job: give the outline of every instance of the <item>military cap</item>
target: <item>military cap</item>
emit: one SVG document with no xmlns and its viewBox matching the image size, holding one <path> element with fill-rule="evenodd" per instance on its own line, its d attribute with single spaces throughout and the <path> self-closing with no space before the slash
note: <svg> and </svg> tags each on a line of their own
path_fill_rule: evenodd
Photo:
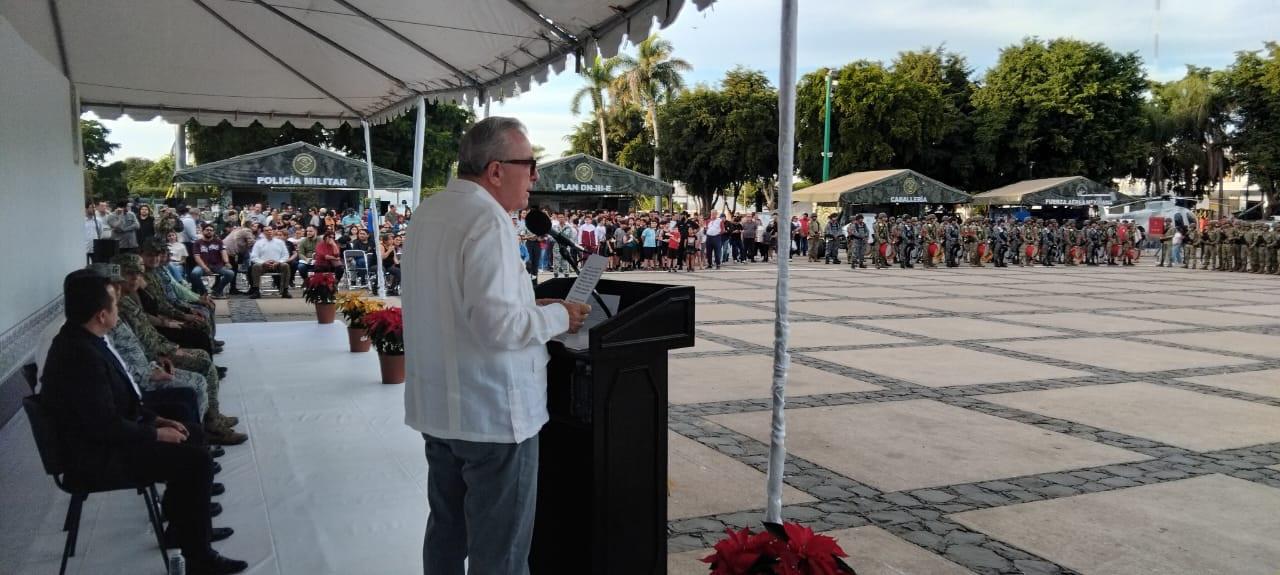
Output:
<svg viewBox="0 0 1280 575">
<path fill-rule="evenodd" d="M 111 263 L 103 263 L 99 262 L 90 264 L 87 269 L 91 270 L 108 279 L 114 282 L 123 280 L 122 278 L 119 265 Z"/>
<path fill-rule="evenodd" d="M 141 242 L 140 249 L 141 253 L 153 255 L 168 252 L 168 246 L 164 241 L 157 237 L 149 238 Z"/>
<path fill-rule="evenodd" d="M 141 257 L 136 254 L 119 254 L 112 258 L 112 263 L 118 266 L 119 274 L 124 275 L 145 273 L 145 267 Z"/>
</svg>

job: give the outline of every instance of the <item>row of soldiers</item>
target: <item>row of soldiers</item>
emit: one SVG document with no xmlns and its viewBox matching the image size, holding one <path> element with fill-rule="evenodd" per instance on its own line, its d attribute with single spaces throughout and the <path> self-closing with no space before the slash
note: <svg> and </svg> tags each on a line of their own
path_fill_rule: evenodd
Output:
<svg viewBox="0 0 1280 575">
<path fill-rule="evenodd" d="M 1280 275 L 1280 227 L 1261 222 L 1244 222 L 1223 219 L 1218 221 L 1208 220 L 1203 231 L 1194 226 L 1179 230 L 1182 234 L 1183 267 L 1195 268 L 1198 260 L 1201 269 Z M 1167 251 L 1167 246 L 1162 244 L 1162 253 Z"/>
<path fill-rule="evenodd" d="M 1032 218 L 1021 222 L 974 217 L 962 221 L 954 216 L 894 217 L 878 214 L 871 237 L 873 262 L 878 269 L 895 265 L 910 269 L 918 262 L 928 269 L 944 262 L 947 267 L 958 267 L 962 261 L 979 268 L 989 263 L 996 267 L 1039 265 L 1046 266 L 1109 265 L 1132 266 L 1139 259 L 1144 233 L 1133 221 L 1102 221 L 1095 218 L 1083 223 Z M 1161 239 L 1160 265 L 1173 266 L 1171 244 L 1175 230 L 1182 233 L 1183 267 L 1194 267 L 1199 259 L 1203 270 L 1215 264 L 1215 269 L 1267 273 L 1280 273 L 1280 231 L 1265 224 L 1228 221 L 1210 222 L 1203 233 L 1194 226 L 1176 226 L 1166 218 L 1166 234 Z M 858 238 L 861 217 L 851 223 L 847 235 L 851 239 Z M 865 267 L 859 256 L 850 259 L 853 267 Z"/>
</svg>

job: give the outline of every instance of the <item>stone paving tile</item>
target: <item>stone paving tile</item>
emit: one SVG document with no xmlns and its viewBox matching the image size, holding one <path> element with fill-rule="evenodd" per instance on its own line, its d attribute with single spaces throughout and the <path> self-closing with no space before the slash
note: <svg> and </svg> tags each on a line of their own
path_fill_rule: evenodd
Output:
<svg viewBox="0 0 1280 575">
<path fill-rule="evenodd" d="M 669 521 L 751 509 L 763 504 L 763 494 L 759 501 L 753 501 L 743 494 L 759 491 L 766 479 L 765 475 L 693 440 L 672 432 L 668 432 L 668 470 L 669 492 L 667 504 Z M 790 486 L 784 486 L 783 504 L 810 502 L 816 499 Z"/>
<path fill-rule="evenodd" d="M 1280 441 L 1280 408 L 1139 382 L 1110 385 L 990 395 L 980 397 L 985 401 L 1158 441 L 1196 451 L 1226 449 Z"/>
<path fill-rule="evenodd" d="M 959 298 L 950 298 L 910 299 L 885 300 L 886 303 L 898 304 L 944 312 L 973 313 L 1004 313 L 1037 311 L 1036 307 L 1024 304 L 1010 303 L 987 299 L 957 297 Z"/>
<path fill-rule="evenodd" d="M 757 320 L 774 319 L 774 314 L 770 311 L 739 305 L 726 303 L 722 304 L 697 305 L 695 311 L 696 319 L 699 323 L 709 321 L 740 320 Z"/>
<path fill-rule="evenodd" d="M 1164 308 L 1160 309 L 1116 311 L 1111 313 L 1123 316 L 1213 327 L 1236 327 L 1262 325 L 1280 324 L 1280 318 L 1265 316 L 1259 316 L 1192 308 Z"/>
<path fill-rule="evenodd" d="M 687 358 L 674 358 L 669 361 L 669 401 L 674 404 L 698 403 L 771 397 L 773 357 L 764 355 L 745 355 Z M 884 388 L 851 378 L 793 363 L 788 374 L 788 395 L 797 397 L 806 395 L 876 391 Z"/>
<path fill-rule="evenodd" d="M 924 318 L 887 319 L 881 320 L 858 320 L 852 323 L 944 340 L 955 341 L 1044 337 L 1064 335 L 1060 332 L 1030 327 L 1012 325 L 979 319 L 962 317 L 951 317 L 933 318 Z"/>
<path fill-rule="evenodd" d="M 1230 357 L 1214 353 L 1193 351 L 1122 339 L 1097 337 L 1093 338 L 1075 338 L 1068 340 L 1033 340 L 984 344 L 991 347 L 1063 360 L 1079 364 L 1129 372 L 1147 372 L 1215 366 L 1245 365 L 1255 361 L 1237 357 Z"/>
<path fill-rule="evenodd" d="M 1042 294 L 1038 295 L 1004 296 L 996 296 L 1001 301 L 1023 304 L 1037 307 L 1058 308 L 1073 310 L 1110 309 L 1122 309 L 1140 307 L 1144 305 L 1136 302 L 1122 302 L 1110 301 L 1101 297 L 1074 295 L 1050 294 Z"/>
<path fill-rule="evenodd" d="M 874 302 L 854 300 L 834 300 L 830 301 L 803 301 L 790 304 L 790 311 L 826 317 L 872 316 L 874 317 L 890 315 L 917 314 L 928 312 L 926 310 Z"/>
<path fill-rule="evenodd" d="M 1252 302 L 1267 305 L 1276 304 L 1280 304 L 1280 292 L 1275 293 L 1266 291 L 1227 290 L 1221 288 L 1210 291 L 1184 292 L 1187 296 L 1203 296 L 1211 298 L 1218 298 L 1226 302 L 1233 300 L 1241 302 Z"/>
<path fill-rule="evenodd" d="M 988 319 L 1016 322 L 1052 328 L 1068 329 L 1094 333 L 1126 333 L 1165 330 L 1170 329 L 1170 324 L 1146 320 L 1135 320 L 1113 321 L 1105 317 L 1081 311 L 1082 312 L 1069 312 L 1022 314 L 1005 314 L 993 316 Z"/>
<path fill-rule="evenodd" d="M 1252 305 L 1236 306 L 1216 307 L 1212 309 L 1221 311 L 1239 313 L 1249 315 L 1256 315 L 1280 318 L 1280 304 L 1268 304 L 1266 305 Z"/>
<path fill-rule="evenodd" d="M 795 348 L 818 347 L 836 345 L 848 346 L 908 343 L 912 340 L 827 322 L 805 321 L 792 321 L 790 325 L 790 347 Z M 707 326 L 703 330 L 766 347 L 772 347 L 774 340 L 774 324 L 770 322 L 761 324 Z"/>
<path fill-rule="evenodd" d="M 925 297 L 950 297 L 955 296 L 980 297 L 998 297 L 1027 295 L 1027 291 L 1019 289 L 1015 286 L 1007 286 L 1002 283 L 1002 288 L 988 285 L 957 285 L 921 286 L 913 288 L 919 292 Z M 906 295 L 900 296 L 889 295 L 883 297 L 906 297 Z"/>
<path fill-rule="evenodd" d="M 869 286 L 861 287 L 834 287 L 816 286 L 803 288 L 806 293 L 815 294 L 821 294 L 830 298 L 849 299 L 869 299 L 915 297 L 929 297 L 933 295 L 923 291 L 894 287 Z"/>
<path fill-rule="evenodd" d="M 1272 574 L 1280 563 L 1280 490 L 1220 475 L 1211 475 L 1160 484 L 961 513 L 953 516 L 960 523 L 1089 575 L 1131 575 L 1137 573 L 1243 573 Z"/>
<path fill-rule="evenodd" d="M 1185 292 L 1177 293 L 1122 293 L 1106 294 L 1101 297 L 1118 302 L 1129 302 L 1133 304 L 1144 304 L 1150 306 L 1175 307 L 1187 307 L 1204 306 L 1216 302 L 1223 301 L 1216 297 L 1207 297 L 1203 294 L 1194 295 Z M 1095 307 L 1093 309 L 1104 309 Z"/>
<path fill-rule="evenodd" d="M 1233 353 L 1275 358 L 1280 358 L 1280 336 L 1236 331 L 1217 331 L 1210 333 L 1194 332 L 1143 336 L 1143 339 L 1161 342 L 1171 342 L 1193 347 L 1209 349 Z"/>
<path fill-rule="evenodd" d="M 1280 398 L 1280 369 L 1240 372 L 1234 373 L 1183 378 L 1181 380 L 1202 385 L 1233 390 L 1258 395 Z"/>
<path fill-rule="evenodd" d="M 710 294 L 729 302 L 773 302 L 776 297 L 775 289 L 755 288 L 753 289 L 733 289 L 710 292 Z M 832 299 L 834 296 L 802 292 L 797 290 L 792 290 L 789 297 L 790 301 L 800 301 L 826 299 Z M 742 288 L 739 284 L 734 288 Z"/>
<path fill-rule="evenodd" d="M 1069 369 L 946 345 L 903 347 L 884 349 L 808 352 L 802 355 L 895 378 L 928 387 L 942 387 L 1026 381 L 1085 376 L 1088 372 Z"/>
<path fill-rule="evenodd" d="M 731 351 L 735 348 L 723 344 L 701 338 L 695 338 L 695 344 L 693 347 L 671 350 L 670 354 L 679 355 L 694 353 L 715 352 Z"/>
<path fill-rule="evenodd" d="M 929 400 L 911 400 L 890 403 L 788 410 L 788 451 L 846 476 L 884 490 L 897 491 L 986 480 L 1082 467 L 1145 460 L 1138 454 Z M 766 412 L 713 416 L 708 419 L 763 442 L 768 442 L 770 415 Z"/>
</svg>

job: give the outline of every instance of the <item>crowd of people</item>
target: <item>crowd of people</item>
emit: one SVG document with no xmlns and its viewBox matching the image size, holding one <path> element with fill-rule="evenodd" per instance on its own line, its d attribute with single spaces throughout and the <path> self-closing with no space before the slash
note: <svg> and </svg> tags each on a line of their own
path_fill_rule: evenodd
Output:
<svg viewBox="0 0 1280 575">
<path fill-rule="evenodd" d="M 353 275 L 348 285 L 377 287 L 377 258 L 381 259 L 389 293 L 398 293 L 403 240 L 412 212 L 407 206 L 391 206 L 379 219 L 380 241 L 375 244 L 370 235 L 368 208 L 361 215 L 352 209 L 341 211 L 313 207 L 304 212 L 286 204 L 275 210 L 256 204 L 244 208 L 214 211 L 185 206 L 170 207 L 120 202 L 113 209 L 104 201 L 87 208 L 84 229 L 86 255 L 95 261 L 95 250 L 116 253 L 136 253 L 141 242 L 151 238 L 161 238 L 168 249 L 167 269 L 178 282 L 187 282 L 193 291 L 219 299 L 242 292 L 237 286 L 240 275 L 246 278 L 248 298 L 260 298 L 262 277 L 269 276 L 283 298 L 292 298 L 290 290 L 295 284 L 304 285 L 311 272 L 333 272 L 340 281 L 347 272 Z M 205 284 L 205 277 L 213 278 L 212 287 Z"/>
</svg>

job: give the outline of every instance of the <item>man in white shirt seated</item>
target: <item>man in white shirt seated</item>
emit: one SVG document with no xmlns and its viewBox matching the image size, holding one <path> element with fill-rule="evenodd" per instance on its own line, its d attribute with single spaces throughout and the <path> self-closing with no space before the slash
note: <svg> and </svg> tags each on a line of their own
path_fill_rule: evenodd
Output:
<svg viewBox="0 0 1280 575">
<path fill-rule="evenodd" d="M 432 195 L 415 214 L 412 233 L 407 236 L 402 263 L 405 289 L 402 293 L 406 373 L 405 398 L 406 424 L 423 434 L 428 468 L 427 496 L 430 509 L 423 552 L 425 574 L 461 574 L 468 559 L 470 572 L 491 575 L 527 575 L 537 489 L 538 432 L 548 420 L 546 380 L 549 356 L 544 344 L 557 334 L 579 330 L 590 307 L 556 300 L 537 300 L 519 255 L 516 232 L 508 213 L 527 207 L 530 188 L 537 179 L 536 162 L 523 125 L 513 118 L 490 117 L 474 125 L 460 141 L 458 176 L 444 191 Z"/>
<path fill-rule="evenodd" d="M 263 237 L 256 241 L 250 253 L 251 266 L 250 271 L 250 288 L 249 297 L 257 300 L 260 296 L 259 287 L 262 274 L 280 274 L 280 291 L 281 297 L 286 299 L 291 298 L 289 288 L 292 277 L 292 270 L 289 264 L 290 257 L 288 247 L 284 240 L 285 231 L 266 228 Z"/>
</svg>

